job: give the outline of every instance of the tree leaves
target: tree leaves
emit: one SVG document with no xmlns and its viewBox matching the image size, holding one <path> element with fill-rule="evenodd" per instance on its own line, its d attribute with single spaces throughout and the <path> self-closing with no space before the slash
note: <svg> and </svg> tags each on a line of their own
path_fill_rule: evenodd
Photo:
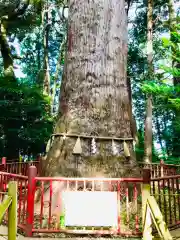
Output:
<svg viewBox="0 0 180 240">
<path fill-rule="evenodd" d="M 19 149 L 24 153 L 32 153 L 36 154 L 41 151 L 52 130 L 53 119 L 49 117 L 47 109 L 49 108 L 50 102 L 48 98 L 43 96 L 40 89 L 37 85 L 32 86 L 25 83 L 18 82 L 16 83 L 10 83 L 5 80 L 7 79 L 1 76 L 0 83 L 0 125 L 3 130 L 3 135 L 5 135 L 6 142 L 3 146 L 6 150 L 3 154 L 9 155 L 6 151 L 9 150 L 8 146 L 11 139 L 8 138 L 8 136 L 13 136 L 13 138 L 16 138 L 16 148 Z M 12 148 L 11 153 L 15 154 Z"/>
</svg>

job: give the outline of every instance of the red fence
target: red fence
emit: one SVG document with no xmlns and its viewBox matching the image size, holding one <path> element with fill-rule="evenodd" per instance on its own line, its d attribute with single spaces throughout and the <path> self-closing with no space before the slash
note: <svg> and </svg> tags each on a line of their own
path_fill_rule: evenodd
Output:
<svg viewBox="0 0 180 240">
<path fill-rule="evenodd" d="M 151 177 L 154 178 L 160 177 L 169 176 L 180 174 L 180 165 L 169 164 L 165 164 L 162 160 L 160 163 L 142 164 L 140 164 L 140 168 L 149 168 L 151 171 Z"/>
<path fill-rule="evenodd" d="M 16 163 L 3 166 L 8 171 L 12 171 L 27 174 L 27 172 L 29 177 L 0 171 L 0 191 L 6 191 L 8 186 L 9 181 L 14 180 L 18 182 L 18 227 L 25 230 L 27 236 L 32 236 L 33 233 L 61 233 L 96 234 L 114 234 L 130 236 L 141 235 L 142 231 L 142 220 L 141 216 L 142 206 L 141 200 L 142 196 L 141 190 L 142 178 L 106 178 L 62 178 L 40 177 L 37 176 L 37 170 L 35 166 L 31 166 L 29 172 L 27 169 L 31 163 Z M 112 228 L 105 228 L 101 227 L 97 228 L 92 227 L 90 228 L 85 227 L 81 228 L 77 227 L 73 228 L 65 227 L 60 224 L 62 199 L 61 191 L 68 191 L 66 190 L 77 191 L 109 191 L 117 193 L 118 207 L 118 226 L 116 229 Z M 151 194 L 154 195 L 164 216 L 166 223 L 170 226 L 180 224 L 180 175 L 173 175 L 166 177 L 152 178 L 149 184 L 151 184 Z"/>
<path fill-rule="evenodd" d="M 6 164 L 6 159 L 4 156 L 2 159 L 2 164 L 0 164 L 0 171 L 5 171 L 11 173 L 18 174 L 26 176 L 28 175 L 28 170 L 29 166 L 33 166 L 32 165 L 37 167 L 38 175 L 40 175 L 41 169 L 41 157 L 37 157 L 39 158 L 35 161 L 22 162 L 18 162 L 18 160 L 15 162 L 11 161 L 7 163 Z M 151 171 L 151 177 L 154 178 L 168 176 L 176 175 L 180 174 L 180 165 L 169 164 L 165 164 L 162 160 L 160 163 L 154 163 L 148 164 L 140 163 L 139 165 L 140 169 L 147 168 L 149 168 Z"/>
<path fill-rule="evenodd" d="M 177 176 L 171 176 L 160 178 L 155 178 L 151 179 L 151 193 L 156 199 L 163 215 L 165 219 L 165 221 L 168 225 L 169 226 L 179 225 L 180 223 L 180 175 L 175 175 Z"/>
<path fill-rule="evenodd" d="M 141 235 L 142 233 L 141 224 L 141 188 L 142 178 L 137 179 L 131 178 L 128 179 L 124 178 L 101 179 L 97 178 L 55 178 L 37 177 L 36 166 L 31 166 L 28 172 L 28 177 L 8 173 L 4 172 L 0 172 L 0 185 L 2 190 L 6 191 L 8 186 L 8 182 L 13 180 L 18 181 L 18 227 L 24 230 L 27 236 L 32 236 L 33 233 L 67 233 L 90 234 L 114 234 L 130 236 Z M 79 228 L 78 227 L 72 228 L 65 228 L 60 226 L 60 221 L 62 197 L 61 193 L 66 190 L 77 191 L 108 191 L 117 192 L 118 212 L 118 228 L 107 228 L 99 227 L 85 228 L 87 227 Z"/>
<path fill-rule="evenodd" d="M 41 167 L 41 161 L 40 157 L 37 161 L 19 162 L 18 161 L 16 162 L 6 162 L 6 160 L 4 157 L 2 160 L 2 164 L 0 164 L 0 171 L 2 171 L 15 174 L 26 176 L 28 176 L 28 170 L 30 166 L 36 166 L 38 174 L 39 175 L 40 175 Z"/>
<path fill-rule="evenodd" d="M 33 225 L 32 232 L 64 232 L 68 233 L 89 234 L 108 234 L 131 235 L 141 235 L 141 191 L 140 185 L 142 182 L 141 178 L 137 179 L 131 178 L 106 179 L 88 178 L 48 178 L 36 177 L 34 181 L 36 186 L 37 186 L 35 191 L 39 193 L 39 200 L 32 208 L 34 212 L 34 217 L 31 224 Z M 109 228 L 109 229 L 101 227 L 97 228 L 91 227 L 75 227 L 71 228 L 65 227 L 61 228 L 59 221 L 61 213 L 61 208 L 62 200 L 61 193 L 66 190 L 75 191 L 106 191 L 117 192 L 118 208 L 118 229 L 113 229 Z M 92 208 L 94 206 L 89 206 Z"/>
<path fill-rule="evenodd" d="M 11 181 L 17 181 L 18 191 L 18 207 L 17 211 L 18 211 L 17 219 L 18 223 L 18 227 L 21 229 L 25 229 L 26 227 L 27 209 L 27 199 L 28 191 L 27 193 L 28 185 L 28 177 L 15 174 L 8 173 L 4 172 L 0 172 L 0 199 L 2 202 L 4 195 L 2 192 L 6 192 L 8 189 L 8 183 Z"/>
<path fill-rule="evenodd" d="M 30 166 L 36 166 L 36 167 L 39 174 L 39 163 L 41 162 L 37 161 L 34 161 L 30 162 L 24 162 L 20 163 L 20 162 L 11 163 L 7 163 L 5 166 L 5 170 L 9 173 L 20 174 L 26 176 L 28 176 L 28 170 Z"/>
</svg>

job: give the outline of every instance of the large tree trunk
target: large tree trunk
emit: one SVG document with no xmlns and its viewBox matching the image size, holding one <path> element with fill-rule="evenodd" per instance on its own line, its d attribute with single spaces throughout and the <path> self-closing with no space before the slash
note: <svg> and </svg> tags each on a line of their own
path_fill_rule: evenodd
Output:
<svg viewBox="0 0 180 240">
<path fill-rule="evenodd" d="M 161 125 L 159 119 L 159 115 L 157 110 L 153 113 L 155 113 L 155 123 L 157 134 L 157 139 L 159 144 L 160 144 L 161 150 L 163 153 L 164 158 L 165 156 L 165 154 L 163 144 L 162 137 L 162 133 L 161 128 L 162 130 Z"/>
<path fill-rule="evenodd" d="M 151 163 L 152 161 L 152 96 L 148 94 L 147 99 L 146 112 L 145 127 L 144 154 L 144 162 L 147 163 Z M 154 73 L 153 68 L 153 0 L 148 0 L 148 4 L 147 21 L 147 50 L 148 70 L 148 76 L 149 80 L 152 80 L 153 78 Z"/>
<path fill-rule="evenodd" d="M 126 74 L 127 60 L 127 30 L 126 15 L 124 7 L 124 1 L 115 0 L 111 1 L 97 0 L 91 0 L 87 1 L 81 0 L 69 0 L 69 7 L 68 38 L 68 48 L 64 73 L 64 77 L 61 85 L 59 115 L 54 132 L 56 134 L 44 162 L 46 175 L 87 176 L 113 176 L 132 175 L 132 165 L 135 163 L 133 154 L 131 124 L 131 108 L 129 98 Z M 78 135 L 81 135 L 82 154 L 74 156 L 73 151 Z M 123 139 L 115 141 L 117 145 L 118 153 L 115 157 L 112 153 L 112 140 L 114 138 L 124 138 L 128 139 L 125 145 Z M 93 156 L 93 151 L 91 151 L 91 141 L 94 135 L 97 137 L 97 152 Z M 74 134 L 75 137 L 69 136 L 64 140 L 61 133 Z M 102 139 L 98 139 L 99 135 L 103 138 L 108 137 L 112 139 Z M 130 158 L 127 148 L 127 145 L 131 155 Z M 126 158 L 124 154 L 123 145 L 125 149 Z"/>
</svg>

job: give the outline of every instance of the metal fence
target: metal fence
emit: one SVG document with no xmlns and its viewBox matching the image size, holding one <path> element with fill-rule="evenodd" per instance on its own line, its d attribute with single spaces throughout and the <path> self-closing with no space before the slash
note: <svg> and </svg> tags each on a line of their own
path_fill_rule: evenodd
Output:
<svg viewBox="0 0 180 240">
<path fill-rule="evenodd" d="M 151 178 L 148 181 L 144 178 L 69 178 L 39 177 L 36 166 L 26 163 L 21 165 L 16 163 L 14 168 L 5 166 L 0 172 L 0 191 L 4 192 L 8 190 L 8 183 L 13 180 L 18 182 L 18 227 L 22 229 L 26 234 L 28 236 L 32 236 L 33 233 L 67 233 L 90 234 L 110 234 L 124 236 L 136 236 L 142 234 L 142 196 L 141 185 L 146 182 L 151 186 L 151 193 L 156 199 L 163 214 L 165 220 L 169 227 L 180 224 L 180 175 L 175 175 Z M 80 227 L 70 227 L 62 225 L 62 193 L 67 191 L 76 192 L 113 192 L 117 194 L 117 222 L 118 224 L 116 228 L 98 227 L 88 227 L 84 226 Z M 20 173 L 29 174 L 26 176 L 5 172 L 4 169 L 7 171 L 17 171 L 18 168 Z M 149 176 L 153 171 L 149 169 Z M 108 205 L 107 208 L 111 208 L 113 206 Z M 27 166 L 23 168 L 22 166 Z"/>
</svg>

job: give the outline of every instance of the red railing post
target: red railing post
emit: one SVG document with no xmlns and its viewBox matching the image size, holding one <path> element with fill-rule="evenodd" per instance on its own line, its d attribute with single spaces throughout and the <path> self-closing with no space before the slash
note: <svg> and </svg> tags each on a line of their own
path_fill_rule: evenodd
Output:
<svg viewBox="0 0 180 240">
<path fill-rule="evenodd" d="M 6 165 L 7 167 L 6 162 L 6 157 L 2 157 L 2 163 L 1 161 L 2 166 L 1 167 L 1 171 L 6 171 Z"/>
<path fill-rule="evenodd" d="M 6 166 L 6 157 L 2 157 L 2 163 L 4 166 L 5 168 Z"/>
<path fill-rule="evenodd" d="M 37 175 L 37 170 L 36 166 L 31 166 L 29 167 L 28 176 L 28 187 L 27 204 L 27 219 L 26 234 L 29 238 L 30 237 L 32 236 L 32 232 L 34 217 L 34 203 L 35 189 L 36 185 L 35 178 Z"/>
</svg>

